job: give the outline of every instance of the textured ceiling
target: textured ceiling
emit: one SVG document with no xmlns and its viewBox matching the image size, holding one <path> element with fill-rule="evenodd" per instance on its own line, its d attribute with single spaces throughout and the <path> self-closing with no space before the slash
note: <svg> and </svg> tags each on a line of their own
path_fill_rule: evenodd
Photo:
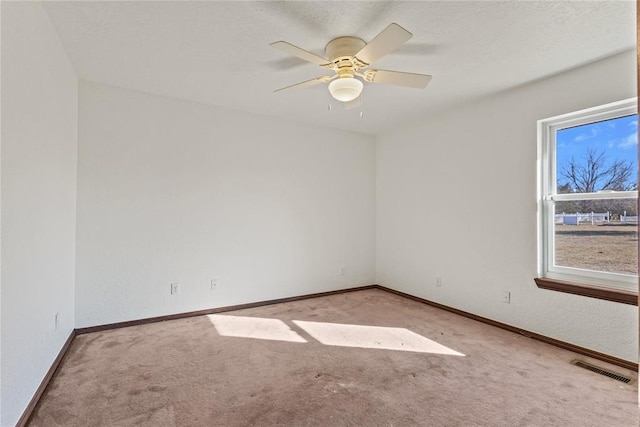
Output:
<svg viewBox="0 0 640 427">
<path fill-rule="evenodd" d="M 582 65 L 635 47 L 635 1 L 561 2 L 478 1 L 474 2 L 198 2 L 184 1 L 162 2 L 90 2 L 45 2 L 45 6 L 80 77 L 87 80 L 321 126 L 375 134 L 462 103 Z M 343 111 L 337 103 L 329 112 L 330 97 L 324 84 L 299 91 L 274 94 L 275 89 L 326 74 L 319 66 L 286 55 L 268 46 L 270 42 L 284 40 L 323 56 L 326 43 L 337 36 L 350 35 L 369 41 L 392 21 L 413 32 L 414 37 L 401 48 L 375 64 L 376 68 L 432 74 L 434 78 L 425 90 L 367 84 L 364 90 L 364 116 L 360 119 L 358 111 Z"/>
</svg>

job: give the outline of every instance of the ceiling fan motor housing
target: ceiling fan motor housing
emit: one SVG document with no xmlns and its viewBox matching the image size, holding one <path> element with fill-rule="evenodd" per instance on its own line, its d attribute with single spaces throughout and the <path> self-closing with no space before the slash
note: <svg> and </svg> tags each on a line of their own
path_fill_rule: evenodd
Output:
<svg viewBox="0 0 640 427">
<path fill-rule="evenodd" d="M 325 48 L 326 56 L 330 59 L 331 63 L 329 65 L 338 69 L 345 67 L 351 67 L 356 70 L 364 67 L 368 65 L 357 60 L 358 59 L 353 56 L 360 51 L 367 44 L 361 39 L 356 37 L 346 36 L 342 36 L 334 39 L 327 44 Z"/>
</svg>

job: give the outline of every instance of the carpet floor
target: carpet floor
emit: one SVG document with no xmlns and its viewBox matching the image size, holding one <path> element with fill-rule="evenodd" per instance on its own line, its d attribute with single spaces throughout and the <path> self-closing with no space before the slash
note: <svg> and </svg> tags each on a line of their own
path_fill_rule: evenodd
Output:
<svg viewBox="0 0 640 427">
<path fill-rule="evenodd" d="M 30 420 L 29 426 L 412 426 L 639 426 L 637 373 L 576 354 L 380 290 L 373 289 L 235 311 L 131 327 L 77 336 Z M 629 385 L 570 364 L 576 357 L 634 378 Z"/>
</svg>

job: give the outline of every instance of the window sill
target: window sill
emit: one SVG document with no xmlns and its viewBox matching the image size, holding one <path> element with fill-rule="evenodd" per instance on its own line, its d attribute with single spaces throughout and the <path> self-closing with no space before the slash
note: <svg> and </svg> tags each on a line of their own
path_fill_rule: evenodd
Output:
<svg viewBox="0 0 640 427">
<path fill-rule="evenodd" d="M 535 278 L 534 280 L 538 288 L 567 293 L 616 302 L 626 304 L 638 306 L 638 293 L 630 291 L 619 290 L 570 282 L 547 278 Z"/>
</svg>

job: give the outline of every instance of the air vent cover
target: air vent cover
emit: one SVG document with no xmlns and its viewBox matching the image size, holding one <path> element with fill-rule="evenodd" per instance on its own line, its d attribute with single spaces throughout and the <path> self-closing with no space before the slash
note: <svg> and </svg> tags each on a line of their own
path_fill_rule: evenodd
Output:
<svg viewBox="0 0 640 427">
<path fill-rule="evenodd" d="M 610 371 L 590 364 L 579 359 L 575 359 L 570 363 L 577 366 L 608 377 L 627 384 L 631 383 L 632 379 L 623 375 L 616 373 Z"/>
</svg>

